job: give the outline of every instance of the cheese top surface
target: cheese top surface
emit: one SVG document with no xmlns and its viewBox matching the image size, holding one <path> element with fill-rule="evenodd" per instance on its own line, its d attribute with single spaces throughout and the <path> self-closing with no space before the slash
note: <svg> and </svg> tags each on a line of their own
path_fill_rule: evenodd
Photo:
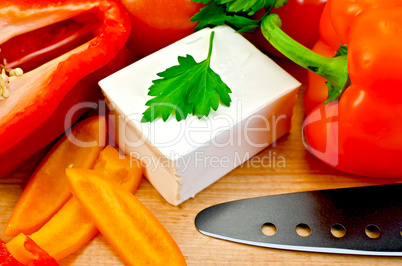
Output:
<svg viewBox="0 0 402 266">
<path fill-rule="evenodd" d="M 211 110 L 210 116 L 200 119 L 190 115 L 185 120 L 178 122 L 173 115 L 165 122 L 159 118 L 150 123 L 141 123 L 142 114 L 148 107 L 144 105 L 151 97 L 147 95 L 149 88 L 152 84 L 152 80 L 158 79 L 157 73 L 161 72 L 170 67 L 178 64 L 178 56 L 192 55 L 197 62 L 207 59 L 211 29 L 203 29 L 153 54 L 142 59 L 106 78 L 99 83 L 103 91 L 112 103 L 116 104 L 123 114 L 135 124 L 139 133 L 146 139 L 163 155 L 172 160 L 182 157 L 200 147 L 211 145 L 221 146 L 225 143 L 211 143 L 211 139 L 221 132 L 230 129 L 236 124 L 250 116 L 257 111 L 281 96 L 298 87 L 300 83 L 284 71 L 269 58 L 256 48 L 246 39 L 229 27 L 222 26 L 212 29 L 215 33 L 211 62 L 211 67 L 229 87 L 233 91 L 230 95 L 232 100 L 230 107 L 220 105 L 217 111 Z M 130 143 L 135 147 L 144 144 L 140 143 Z"/>
</svg>

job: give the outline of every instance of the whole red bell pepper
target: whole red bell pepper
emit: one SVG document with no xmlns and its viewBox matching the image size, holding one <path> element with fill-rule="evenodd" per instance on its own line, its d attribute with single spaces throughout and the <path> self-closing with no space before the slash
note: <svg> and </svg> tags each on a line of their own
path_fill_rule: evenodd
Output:
<svg viewBox="0 0 402 266">
<path fill-rule="evenodd" d="M 323 29 L 320 42 L 316 46 L 328 54 L 341 44 L 346 45 L 340 48 L 334 57 L 323 56 L 302 46 L 284 34 L 278 26 L 281 22 L 278 16 L 270 15 L 262 24 L 262 31 L 271 44 L 291 59 L 300 65 L 325 78 L 328 82 L 319 85 L 322 91 L 328 89 L 327 99 L 321 98 L 325 102 L 309 109 L 304 125 L 304 131 L 308 149 L 318 158 L 329 165 L 344 172 L 361 175 L 379 177 L 400 177 L 402 173 L 399 163 L 402 152 L 402 139 L 399 135 L 402 131 L 402 89 L 402 69 L 400 65 L 402 58 L 402 3 L 398 1 L 364 0 L 330 0 L 325 8 L 321 22 Z M 323 27 L 329 27 L 326 32 Z"/>
<path fill-rule="evenodd" d="M 45 0 L 37 1 L 15 0 L 0 1 L 0 67 L 7 70 L 20 68 L 24 71 L 24 75 L 10 77 L 6 85 L 10 96 L 0 101 L 0 161 L 0 177 L 10 172 L 35 153 L 60 135 L 66 130 L 65 121 L 75 122 L 88 108 L 77 108 L 75 113 L 71 108 L 77 104 L 88 101 L 96 102 L 101 96 L 97 81 L 126 63 L 121 60 L 112 65 L 108 64 L 114 59 L 123 48 L 130 32 L 131 27 L 126 9 L 119 2 L 112 0 L 99 1 L 87 0 L 65 0 L 57 1 Z"/>
</svg>

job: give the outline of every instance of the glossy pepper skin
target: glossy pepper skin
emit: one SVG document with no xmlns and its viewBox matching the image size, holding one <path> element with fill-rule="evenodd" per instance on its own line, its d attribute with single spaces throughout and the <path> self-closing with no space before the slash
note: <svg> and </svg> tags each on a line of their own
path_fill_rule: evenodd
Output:
<svg viewBox="0 0 402 266">
<path fill-rule="evenodd" d="M 131 28 L 127 11 L 119 2 L 112 0 L 100 1 L 78 0 L 44 1 L 9 0 L 0 2 L 0 61 L 7 67 L 21 67 L 25 73 L 19 77 L 10 79 L 9 88 L 10 96 L 0 102 L 0 159 L 7 163 L 0 164 L 0 177 L 9 173 L 42 148 L 59 136 L 89 108 L 77 108 L 76 113 L 71 110 L 77 103 L 92 101 L 94 105 L 101 95 L 97 82 L 101 77 L 116 70 L 118 66 L 108 65 L 124 47 Z M 67 39 L 72 41 L 65 43 Z"/>
<path fill-rule="evenodd" d="M 402 57 L 402 4 L 394 1 L 362 1 L 330 0 L 322 16 L 335 11 L 331 9 L 336 6 L 338 15 L 341 9 L 347 15 L 352 4 L 364 8 L 345 18 L 332 16 L 324 18 L 332 27 L 333 31 L 327 31 L 330 35 L 323 35 L 316 48 L 320 47 L 321 51 L 330 51 L 331 47 L 337 46 L 329 40 L 339 40 L 338 45 L 346 36 L 347 55 L 332 58 L 319 55 L 293 42 L 279 32 L 278 18 L 272 17 L 263 23 L 263 30 L 271 43 L 292 59 L 304 67 L 323 76 L 332 84 L 341 91 L 340 95 L 330 103 L 321 103 L 308 110 L 304 126 L 304 132 L 308 149 L 317 157 L 330 166 L 341 171 L 358 175 L 377 177 L 401 177 L 402 169 L 399 165 L 402 152 L 402 140 L 399 135 L 402 131 L 402 71 L 400 64 Z M 289 41 L 283 45 L 277 40 L 282 37 Z M 322 84 L 322 90 L 327 90 L 326 85 Z"/>
<path fill-rule="evenodd" d="M 320 19 L 319 28 L 320 37 L 318 41 L 314 46 L 312 50 L 322 55 L 330 57 L 335 55 L 340 45 L 347 45 L 349 32 L 357 16 L 363 11 L 374 8 L 383 7 L 402 6 L 402 2 L 398 0 L 389 0 L 385 1 L 377 0 L 328 0 L 328 1 L 324 8 L 323 13 Z M 327 89 L 324 78 L 313 72 L 308 72 L 308 78 L 306 91 L 304 101 L 305 113 L 310 113 L 313 109 L 326 100 L 328 96 Z M 366 33 L 371 28 L 367 27 L 364 32 Z"/>
</svg>

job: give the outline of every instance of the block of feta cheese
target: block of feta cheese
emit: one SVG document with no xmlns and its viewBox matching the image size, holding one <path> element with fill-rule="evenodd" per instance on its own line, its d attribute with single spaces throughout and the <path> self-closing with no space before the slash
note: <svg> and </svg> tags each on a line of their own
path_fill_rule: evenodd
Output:
<svg viewBox="0 0 402 266">
<path fill-rule="evenodd" d="M 169 203 L 177 205 L 192 197 L 259 152 L 289 132 L 297 90 L 301 84 L 287 73 L 268 57 L 261 52 L 242 36 L 229 27 L 222 26 L 212 29 L 215 31 L 211 63 L 211 67 L 232 90 L 230 107 L 220 106 L 217 111 L 212 111 L 209 116 L 201 119 L 190 115 L 184 120 L 178 122 L 173 115 L 165 122 L 161 119 L 157 119 L 150 123 L 141 123 L 142 114 L 148 107 L 144 105 L 151 97 L 147 95 L 153 80 L 160 78 L 157 74 L 174 65 L 178 65 L 178 56 L 192 55 L 197 62 L 207 59 L 211 29 L 204 29 L 193 34 L 140 60 L 102 80 L 99 83 L 111 111 L 109 121 L 115 121 L 115 128 L 109 130 L 115 135 L 117 143 L 126 154 L 142 160 L 146 167 L 145 176 L 150 182 Z"/>
</svg>

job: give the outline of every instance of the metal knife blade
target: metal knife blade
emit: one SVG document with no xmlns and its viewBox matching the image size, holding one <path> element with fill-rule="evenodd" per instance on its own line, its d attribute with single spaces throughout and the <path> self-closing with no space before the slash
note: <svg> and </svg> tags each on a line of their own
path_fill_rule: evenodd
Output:
<svg viewBox="0 0 402 266">
<path fill-rule="evenodd" d="M 205 209 L 198 214 L 195 219 L 195 226 L 203 234 L 217 238 L 256 246 L 303 251 L 367 255 L 392 256 L 402 256 L 402 184 L 393 184 L 351 188 L 347 188 L 293 193 L 245 199 L 219 204 Z M 298 225 L 306 225 L 312 230 L 308 236 L 301 236 L 295 232 Z M 276 233 L 270 236 L 263 233 L 262 227 L 267 224 L 275 225 Z M 331 233 L 331 228 L 344 228 L 344 237 L 339 237 Z M 374 238 L 367 235 L 370 230 L 377 234 Z"/>
</svg>

